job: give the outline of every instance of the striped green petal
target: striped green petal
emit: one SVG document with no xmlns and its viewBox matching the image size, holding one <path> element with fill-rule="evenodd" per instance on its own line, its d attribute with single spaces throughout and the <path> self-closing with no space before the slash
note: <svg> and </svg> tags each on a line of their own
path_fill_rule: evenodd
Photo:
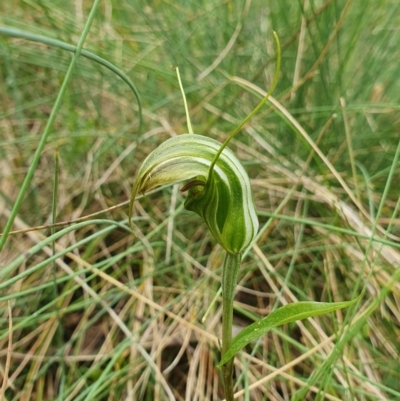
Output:
<svg viewBox="0 0 400 401">
<path fill-rule="evenodd" d="M 185 208 L 198 214 L 203 219 L 218 242 L 227 252 L 234 254 L 240 253 L 248 246 L 258 231 L 258 221 L 253 200 L 248 176 L 241 164 L 232 151 L 226 147 L 219 157 L 211 175 L 209 169 L 216 153 L 221 148 L 221 143 L 208 137 L 192 134 L 184 134 L 170 139 L 164 142 L 147 157 L 140 168 L 137 179 L 133 188 L 130 206 L 130 211 L 137 193 L 144 193 L 160 185 L 189 180 L 183 189 L 189 191 L 185 204 Z"/>
</svg>

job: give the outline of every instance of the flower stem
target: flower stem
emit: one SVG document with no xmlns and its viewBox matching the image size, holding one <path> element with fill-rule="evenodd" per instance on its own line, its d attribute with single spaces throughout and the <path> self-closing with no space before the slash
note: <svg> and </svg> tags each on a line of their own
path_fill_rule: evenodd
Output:
<svg viewBox="0 0 400 401">
<path fill-rule="evenodd" d="M 238 273 L 241 261 L 241 253 L 235 254 L 226 253 L 222 276 L 222 296 L 223 300 L 222 335 L 222 356 L 226 353 L 230 346 L 232 341 L 233 308 L 234 295 L 237 284 Z M 223 381 L 226 401 L 234 401 L 233 390 L 233 366 L 234 358 L 232 358 L 222 367 Z"/>
</svg>

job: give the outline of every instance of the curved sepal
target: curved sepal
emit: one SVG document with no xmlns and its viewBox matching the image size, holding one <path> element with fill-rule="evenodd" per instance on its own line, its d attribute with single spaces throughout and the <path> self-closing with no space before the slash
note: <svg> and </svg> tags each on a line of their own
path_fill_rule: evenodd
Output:
<svg viewBox="0 0 400 401">
<path fill-rule="evenodd" d="M 182 189 L 190 191 L 185 202 L 185 208 L 198 214 L 203 219 L 218 242 L 227 252 L 236 254 L 241 252 L 252 240 L 258 231 L 258 221 L 253 200 L 248 176 L 241 164 L 232 151 L 225 147 L 215 165 L 212 174 L 209 174 L 210 166 L 217 152 L 221 148 L 221 143 L 208 137 L 192 134 L 184 134 L 165 141 L 147 157 L 140 168 L 136 181 L 132 190 L 129 212 L 130 214 L 136 194 L 144 193 L 158 186 L 190 180 Z"/>
</svg>

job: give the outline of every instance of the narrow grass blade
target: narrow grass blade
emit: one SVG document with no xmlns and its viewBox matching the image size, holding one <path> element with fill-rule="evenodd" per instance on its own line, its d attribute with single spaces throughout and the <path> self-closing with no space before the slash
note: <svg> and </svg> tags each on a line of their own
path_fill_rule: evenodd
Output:
<svg viewBox="0 0 400 401">
<path fill-rule="evenodd" d="M 26 193 L 28 189 L 37 166 L 42 152 L 45 146 L 53 124 L 55 120 L 63 98 L 70 80 L 76 63 L 81 51 L 87 35 L 88 35 L 91 25 L 94 19 L 95 13 L 100 2 L 100 0 L 95 0 L 92 6 L 88 18 L 78 42 L 75 53 L 70 63 L 59 91 L 53 107 L 39 142 L 24 180 L 14 204 L 9 218 L 4 228 L 2 237 L 0 239 L 0 251 L 2 250 L 7 240 L 10 231 Z"/>
</svg>

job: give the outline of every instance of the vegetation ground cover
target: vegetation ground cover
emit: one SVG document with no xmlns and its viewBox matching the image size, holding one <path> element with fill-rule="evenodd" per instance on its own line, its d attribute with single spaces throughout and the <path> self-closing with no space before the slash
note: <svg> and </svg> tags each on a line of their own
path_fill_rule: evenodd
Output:
<svg viewBox="0 0 400 401">
<path fill-rule="evenodd" d="M 230 144 L 250 176 L 260 224 L 259 240 L 247 253 L 239 278 L 234 321 L 236 332 L 282 305 L 296 301 L 344 301 L 363 295 L 356 307 L 277 328 L 241 351 L 235 362 L 236 393 L 243 400 L 400 400 L 400 312 L 399 121 L 398 2 L 386 0 L 224 1 L 100 1 L 90 28 L 87 23 L 93 1 L 32 1 L 1 2 L 0 25 L 77 45 L 86 26 L 88 32 L 83 48 L 116 65 L 135 85 L 141 96 L 144 123 L 139 130 L 138 102 L 129 86 L 109 69 L 86 58 L 78 57 L 31 181 L 0 257 L 1 367 L 5 400 L 221 400 L 222 388 L 218 369 L 221 303 L 219 298 L 203 322 L 204 314 L 219 288 L 223 253 L 198 217 L 184 210 L 178 186 L 162 188 L 135 203 L 134 237 L 127 224 L 128 202 L 137 169 L 148 153 L 168 138 L 187 132 L 185 112 L 174 67 L 179 65 L 194 132 L 221 141 L 254 108 L 272 82 L 275 58 L 272 30 L 276 30 L 282 44 L 282 66 L 278 85 L 270 102 Z M 0 34 L 0 232 L 6 226 L 74 55 L 54 46 Z M 73 223 L 50 228 L 52 221 Z"/>
</svg>

